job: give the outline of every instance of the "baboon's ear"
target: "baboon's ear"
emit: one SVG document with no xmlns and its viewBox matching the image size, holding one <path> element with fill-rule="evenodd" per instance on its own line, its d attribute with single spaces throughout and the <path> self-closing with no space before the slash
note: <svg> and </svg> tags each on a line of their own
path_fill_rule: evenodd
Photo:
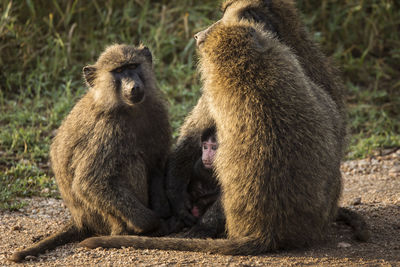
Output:
<svg viewBox="0 0 400 267">
<path fill-rule="evenodd" d="M 85 81 L 86 82 L 88 86 L 92 87 L 94 86 L 94 82 L 96 75 L 96 68 L 93 66 L 92 66 L 88 65 L 90 66 L 85 66 L 83 69 L 83 74 Z"/>
<path fill-rule="evenodd" d="M 147 47 L 143 47 L 142 50 L 142 54 L 148 59 L 151 64 L 152 62 L 152 54 L 149 48 Z"/>
</svg>

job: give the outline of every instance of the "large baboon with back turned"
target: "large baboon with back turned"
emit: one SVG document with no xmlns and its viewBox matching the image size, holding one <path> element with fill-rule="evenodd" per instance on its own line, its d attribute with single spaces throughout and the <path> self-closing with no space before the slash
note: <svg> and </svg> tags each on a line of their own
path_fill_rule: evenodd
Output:
<svg viewBox="0 0 400 267">
<path fill-rule="evenodd" d="M 329 94 L 335 103 L 340 115 L 335 128 L 340 136 L 339 140 L 343 155 L 346 143 L 346 115 L 344 101 L 344 87 L 336 69 L 313 41 L 307 32 L 293 1 L 287 0 L 228 0 L 223 3 L 222 8 L 224 19 L 240 19 L 263 24 L 263 29 L 274 34 L 279 41 L 291 48 L 303 69 L 306 76 Z M 191 214 L 186 211 L 182 205 L 185 197 L 181 192 L 185 192 L 186 185 L 193 179 L 190 171 L 196 160 L 196 156 L 201 152 L 196 147 L 196 143 L 204 129 L 215 123 L 211 117 L 202 95 L 197 105 L 186 119 L 181 131 L 177 145 L 170 157 L 167 180 L 167 188 L 168 196 L 172 204 L 172 208 L 177 217 L 181 218 L 187 225 L 192 225 L 195 221 Z M 217 226 L 223 222 L 223 216 L 217 213 L 222 212 L 221 207 L 213 207 L 191 230 L 192 237 L 214 237 L 219 234 L 217 230 L 222 228 Z M 351 225 L 355 230 L 356 239 L 365 240 L 369 238 L 368 230 L 364 220 L 361 216 L 350 210 L 340 207 L 338 218 Z"/>
<path fill-rule="evenodd" d="M 229 0 L 222 3 L 223 18 L 228 19 L 241 19 L 262 24 L 264 29 L 274 34 L 279 41 L 291 48 L 303 69 L 306 76 L 329 94 L 334 101 L 340 114 L 340 118 L 335 128 L 341 136 L 340 142 L 343 151 L 346 143 L 346 119 L 344 103 L 344 87 L 336 69 L 313 41 L 307 32 L 293 1 L 289 0 Z M 185 189 L 192 178 L 191 171 L 194 164 L 201 153 L 197 146 L 198 141 L 203 130 L 215 124 L 211 117 L 203 96 L 201 96 L 196 106 L 183 124 L 176 147 L 170 156 L 167 180 L 167 192 L 174 214 L 190 226 L 196 220 L 183 208 Z M 208 231 L 213 228 L 207 227 Z"/>
<path fill-rule="evenodd" d="M 158 211 L 168 211 L 168 207 L 162 207 L 167 203 L 162 184 L 165 164 L 171 141 L 171 134 L 166 103 L 156 85 L 152 67 L 152 55 L 148 48 L 141 46 L 114 45 L 107 48 L 101 55 L 95 64 L 84 68 L 83 73 L 89 90 L 74 107 L 59 128 L 51 146 L 50 156 L 55 177 L 62 197 L 71 214 L 72 221 L 60 231 L 26 249 L 15 253 L 10 260 L 19 262 L 29 255 L 35 256 L 55 247 L 69 242 L 80 241 L 89 236 L 96 235 L 144 234 L 160 231 L 162 212 L 158 215 L 149 208 L 149 190 L 151 193 L 151 205 Z M 155 186 L 149 189 L 149 183 Z"/>
<path fill-rule="evenodd" d="M 202 97 L 191 116 L 191 122 L 196 121 L 196 108 L 202 107 L 206 113 L 199 117 L 198 125 L 207 126 L 211 123 L 216 124 L 219 146 L 215 161 L 215 171 L 222 190 L 221 202 L 226 219 L 227 240 L 156 238 L 125 236 L 90 238 L 80 243 L 87 247 L 112 247 L 131 246 L 137 248 L 148 248 L 199 251 L 226 254 L 256 254 L 279 249 L 306 246 L 323 239 L 325 231 L 336 217 L 341 189 L 340 163 L 342 154 L 343 134 L 336 128 L 342 121 L 340 111 L 328 92 L 309 78 L 292 50 L 262 24 L 237 18 L 235 6 L 226 8 L 223 18 L 196 36 L 200 55 L 200 69 L 204 84 Z"/>
</svg>

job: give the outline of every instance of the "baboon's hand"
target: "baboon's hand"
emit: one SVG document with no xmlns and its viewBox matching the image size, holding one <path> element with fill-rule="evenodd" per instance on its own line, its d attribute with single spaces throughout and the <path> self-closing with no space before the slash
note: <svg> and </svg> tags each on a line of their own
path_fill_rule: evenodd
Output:
<svg viewBox="0 0 400 267">
<path fill-rule="evenodd" d="M 190 227 L 196 224 L 197 220 L 197 218 L 192 215 L 187 209 L 183 207 L 179 212 L 178 217 L 183 221 L 185 225 Z"/>
<path fill-rule="evenodd" d="M 171 208 L 172 208 L 174 216 L 181 220 L 186 225 L 184 226 L 190 227 L 194 225 L 197 221 L 197 217 L 196 219 L 190 212 L 191 205 L 187 195 L 185 195 L 185 198 L 180 198 L 179 201 L 175 201 L 175 202 L 171 204 Z"/>
</svg>

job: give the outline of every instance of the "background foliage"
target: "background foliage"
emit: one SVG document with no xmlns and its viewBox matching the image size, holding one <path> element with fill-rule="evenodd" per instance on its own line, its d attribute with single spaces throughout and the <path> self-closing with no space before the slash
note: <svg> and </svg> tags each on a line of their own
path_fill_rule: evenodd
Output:
<svg viewBox="0 0 400 267">
<path fill-rule="evenodd" d="M 16 197 L 38 195 L 57 196 L 57 189 L 49 169 L 48 158 L 49 145 L 56 129 L 77 100 L 86 91 L 81 78 L 81 69 L 86 64 L 94 63 L 96 58 L 106 45 L 118 42 L 137 44 L 141 42 L 150 47 L 155 57 L 155 68 L 158 84 L 170 102 L 170 115 L 175 137 L 184 118 L 196 102 L 200 93 L 200 84 L 196 68 L 196 55 L 193 34 L 207 26 L 219 17 L 218 1 L 175 0 L 171 1 L 131 0 L 84 1 L 72 0 L 59 1 L 53 0 L 25 0 L 17 1 L 5 0 L 0 3 L 0 189 L 0 208 L 16 209 L 24 204 L 15 200 Z M 351 137 L 348 158 L 364 157 L 377 148 L 400 146 L 400 3 L 395 0 L 356 0 L 352 1 L 324 0 L 299 0 L 298 5 L 304 16 L 305 23 L 326 54 L 333 56 L 341 69 L 348 89 L 348 105 Z"/>
</svg>

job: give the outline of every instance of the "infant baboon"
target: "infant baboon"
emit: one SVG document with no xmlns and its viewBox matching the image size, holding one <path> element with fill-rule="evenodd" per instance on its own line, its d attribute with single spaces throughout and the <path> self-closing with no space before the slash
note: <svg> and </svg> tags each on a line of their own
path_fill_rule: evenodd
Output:
<svg viewBox="0 0 400 267">
<path fill-rule="evenodd" d="M 160 226 L 160 218 L 149 207 L 148 185 L 151 180 L 163 179 L 165 163 L 171 141 L 171 133 L 166 105 L 161 93 L 156 86 L 152 66 L 152 55 L 148 48 L 141 46 L 114 45 L 107 48 L 101 55 L 95 65 L 83 67 L 83 73 L 89 90 L 74 107 L 59 128 L 51 146 L 50 156 L 55 177 L 62 197 L 71 214 L 72 222 L 62 230 L 27 249 L 15 253 L 10 260 L 19 262 L 29 255 L 33 256 L 69 242 L 80 241 L 89 236 L 98 235 L 143 234 L 157 230 Z M 167 203 L 166 199 L 156 196 L 151 200 Z M 161 208 L 161 204 L 153 203 L 153 206 Z"/>
<path fill-rule="evenodd" d="M 208 105 L 204 96 L 201 96 L 197 104 L 192 111 L 186 118 L 184 123 L 181 128 L 179 138 L 178 138 L 175 150 L 171 153 L 168 161 L 166 181 L 166 190 L 173 214 L 184 222 L 186 226 L 193 226 L 198 221 L 184 205 L 188 201 L 186 192 L 187 192 L 190 181 L 197 180 L 192 168 L 201 156 L 202 152 L 198 144 L 203 131 L 208 128 L 215 127 L 214 119 L 213 121 L 208 110 Z"/>
<path fill-rule="evenodd" d="M 189 182 L 187 189 L 186 203 L 185 207 L 192 217 L 195 225 L 189 229 L 176 235 L 178 237 L 202 238 L 215 237 L 222 237 L 225 232 L 225 218 L 219 201 L 220 195 L 220 187 L 215 176 L 213 165 L 214 160 L 218 146 L 215 127 L 210 127 L 205 130 L 201 136 L 200 146 L 202 151 L 202 156 L 194 163 L 192 179 Z"/>
<path fill-rule="evenodd" d="M 203 106 L 209 113 L 209 121 L 201 120 L 198 125 L 207 125 L 210 121 L 215 122 L 219 146 L 215 161 L 215 169 L 222 192 L 221 202 L 226 219 L 227 240 L 152 238 L 129 236 L 90 238 L 80 243 L 87 247 L 112 247 L 131 246 L 137 248 L 149 248 L 199 251 L 226 254 L 256 254 L 281 249 L 306 246 L 323 239 L 326 229 L 336 217 L 338 200 L 341 190 L 340 162 L 342 153 L 341 145 L 342 139 L 336 128 L 341 119 L 336 104 L 327 92 L 308 78 L 293 52 L 260 24 L 239 19 L 230 15 L 229 6 L 222 19 L 197 35 L 197 43 L 200 53 L 200 68 L 204 85 L 202 98 L 196 108 Z"/>
<path fill-rule="evenodd" d="M 201 217 L 212 204 L 216 201 L 219 196 L 220 191 L 219 186 L 213 172 L 213 164 L 218 145 L 216 137 L 215 127 L 205 129 L 201 137 L 201 141 L 202 155 L 196 162 L 193 169 L 195 177 L 195 179 L 189 182 L 188 188 L 189 200 L 186 206 L 193 216 L 197 218 Z"/>
</svg>

